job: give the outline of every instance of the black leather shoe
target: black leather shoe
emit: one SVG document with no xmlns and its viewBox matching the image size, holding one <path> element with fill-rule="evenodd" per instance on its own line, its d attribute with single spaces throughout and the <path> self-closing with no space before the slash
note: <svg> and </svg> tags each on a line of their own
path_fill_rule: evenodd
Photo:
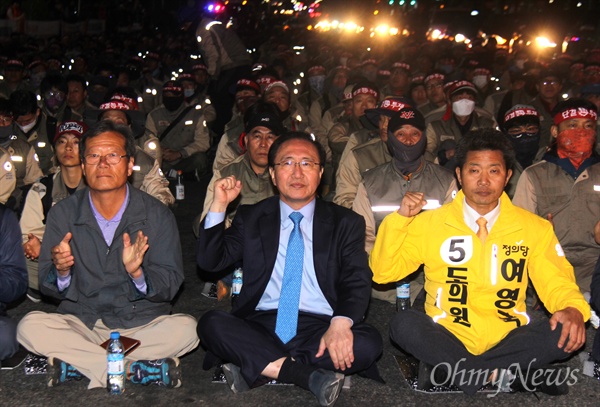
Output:
<svg viewBox="0 0 600 407">
<path fill-rule="evenodd" d="M 323 369 L 319 369 L 310 374 L 309 381 L 309 390 L 316 396 L 320 406 L 326 407 L 331 406 L 335 403 L 343 386 L 344 380 L 344 374 L 328 371 Z"/>
<path fill-rule="evenodd" d="M 241 374 L 241 370 L 238 366 L 231 363 L 227 363 L 222 366 L 223 372 L 230 388 L 233 393 L 240 393 L 251 389 Z"/>
<path fill-rule="evenodd" d="M 510 386 L 510 389 L 514 392 L 539 392 L 553 396 L 565 395 L 569 393 L 569 388 L 568 384 L 569 378 L 569 371 L 561 369 L 560 367 L 547 367 L 525 372 L 526 376 L 524 378 L 520 373 Z"/>
<path fill-rule="evenodd" d="M 422 361 L 419 361 L 419 364 L 417 380 L 417 390 L 427 391 L 432 389 L 433 387 L 431 378 L 432 366 Z"/>
</svg>

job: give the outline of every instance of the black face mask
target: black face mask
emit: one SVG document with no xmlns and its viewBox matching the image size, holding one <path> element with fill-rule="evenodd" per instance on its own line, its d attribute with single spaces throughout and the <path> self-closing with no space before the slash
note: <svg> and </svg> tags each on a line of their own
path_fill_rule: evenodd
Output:
<svg viewBox="0 0 600 407">
<path fill-rule="evenodd" d="M 402 143 L 392 134 L 388 133 L 387 145 L 392 157 L 392 161 L 395 166 L 402 174 L 407 175 L 417 170 L 421 164 L 421 158 L 425 151 L 427 144 L 427 139 L 423 133 L 420 139 L 415 145 L 410 146 Z"/>
<path fill-rule="evenodd" d="M 14 133 L 13 126 L 11 125 L 7 125 L 9 126 L 4 126 L 0 127 L 0 144 L 4 143 L 10 139 L 10 138 Z"/>
<path fill-rule="evenodd" d="M 539 132 L 535 133 L 523 133 L 516 135 L 510 135 L 509 137 L 513 145 L 516 155 L 517 160 L 522 167 L 526 168 L 531 165 L 538 151 L 540 137 Z"/>
<path fill-rule="evenodd" d="M 100 106 L 105 100 L 107 92 L 106 90 L 100 91 L 94 90 L 90 90 L 88 95 L 88 99 L 90 103 L 91 103 L 95 106 Z"/>
<path fill-rule="evenodd" d="M 163 96 L 163 103 L 166 109 L 171 112 L 175 111 L 180 107 L 184 100 L 182 96 Z"/>
</svg>

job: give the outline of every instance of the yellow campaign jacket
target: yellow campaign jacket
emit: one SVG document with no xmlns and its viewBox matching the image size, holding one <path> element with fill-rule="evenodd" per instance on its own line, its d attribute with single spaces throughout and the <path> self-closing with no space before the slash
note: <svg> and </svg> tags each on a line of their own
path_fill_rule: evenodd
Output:
<svg viewBox="0 0 600 407">
<path fill-rule="evenodd" d="M 549 222 L 540 217 L 513 205 L 504 192 L 500 201 L 500 214 L 484 244 L 465 223 L 463 212 L 464 193 L 460 190 L 454 200 L 438 209 L 423 212 L 413 218 L 406 218 L 395 212 L 386 217 L 380 227 L 370 259 L 374 282 L 381 284 L 398 281 L 415 270 L 421 264 L 425 265 L 426 314 L 454 334 L 472 354 L 479 355 L 498 344 L 511 330 L 529 323 L 530 319 L 526 312 L 526 289 L 530 278 L 540 298 L 551 313 L 570 307 L 578 308 L 587 322 L 590 316 L 590 308 L 575 282 L 573 268 L 567 260 Z"/>
</svg>

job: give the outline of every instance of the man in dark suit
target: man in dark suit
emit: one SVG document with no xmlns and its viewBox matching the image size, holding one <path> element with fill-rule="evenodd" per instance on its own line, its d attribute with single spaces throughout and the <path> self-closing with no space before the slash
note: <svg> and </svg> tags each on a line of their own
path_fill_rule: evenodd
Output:
<svg viewBox="0 0 600 407">
<path fill-rule="evenodd" d="M 364 219 L 347 209 L 316 198 L 316 191 L 321 179 L 325 157 L 322 147 L 306 133 L 292 132 L 277 138 L 268 153 L 269 172 L 280 194 L 250 206 L 240 206 L 231 227 L 225 231 L 223 222 L 227 205 L 237 197 L 242 183 L 231 176 L 215 181 L 213 202 L 200 228 L 197 256 L 198 265 L 204 270 L 219 271 L 238 261 L 243 261 L 243 287 L 231 313 L 215 310 L 209 311 L 200 319 L 197 330 L 202 344 L 213 354 L 227 363 L 223 367 L 229 385 L 234 392 L 243 391 L 272 379 L 295 384 L 311 391 L 323 406 L 333 405 L 343 385 L 343 375 L 364 371 L 372 367 L 382 351 L 382 339 L 376 329 L 362 322 L 368 305 L 372 275 L 364 248 Z"/>
</svg>

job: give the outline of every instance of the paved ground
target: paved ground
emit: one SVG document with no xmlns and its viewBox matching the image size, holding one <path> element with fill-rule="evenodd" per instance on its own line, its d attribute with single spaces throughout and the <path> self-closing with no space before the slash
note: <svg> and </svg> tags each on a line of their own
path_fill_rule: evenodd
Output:
<svg viewBox="0 0 600 407">
<path fill-rule="evenodd" d="M 104 389 L 87 390 L 87 380 L 72 382 L 53 388 L 46 388 L 44 375 L 25 375 L 22 368 L 0 371 L 0 406 L 73 406 L 77 405 L 94 406 L 170 406 L 189 405 L 224 406 L 275 406 L 298 407 L 318 405 L 315 398 L 308 392 L 293 386 L 267 386 L 237 395 L 232 394 L 226 385 L 211 383 L 213 371 L 203 371 L 201 367 L 205 351 L 201 348 L 182 358 L 183 386 L 176 390 L 128 385 L 123 396 L 109 396 Z M 354 377 L 351 388 L 342 392 L 336 406 L 366 406 L 427 405 L 431 404 L 460 406 L 492 404 L 502 406 L 529 405 L 533 404 L 574 406 L 598 405 L 599 382 L 576 372 L 577 381 L 567 396 L 551 397 L 541 394 L 501 394 L 491 399 L 485 394 L 478 394 L 472 397 L 461 394 L 422 394 L 409 389 L 400 372 L 393 357 L 402 353 L 387 341 L 387 323 L 395 311 L 392 305 L 378 301 L 372 301 L 367 320 L 379 329 L 385 339 L 384 353 L 378 365 L 386 384 L 380 384 L 366 379 Z M 194 259 L 195 243 L 191 230 L 191 221 L 200 211 L 207 179 L 200 183 L 186 183 L 186 199 L 173 209 L 178 221 L 181 236 L 186 277 L 186 282 L 174 306 L 174 312 L 184 312 L 198 318 L 207 310 L 216 308 L 229 309 L 229 304 L 216 302 L 200 295 L 203 283 L 197 272 Z M 31 310 L 53 311 L 54 306 L 49 304 L 36 304 L 25 299 L 8 312 L 17 320 Z M 565 363 L 571 369 L 582 369 L 577 356 Z M 585 350 L 590 350 L 593 337 L 593 329 L 588 327 L 588 343 Z"/>
</svg>

